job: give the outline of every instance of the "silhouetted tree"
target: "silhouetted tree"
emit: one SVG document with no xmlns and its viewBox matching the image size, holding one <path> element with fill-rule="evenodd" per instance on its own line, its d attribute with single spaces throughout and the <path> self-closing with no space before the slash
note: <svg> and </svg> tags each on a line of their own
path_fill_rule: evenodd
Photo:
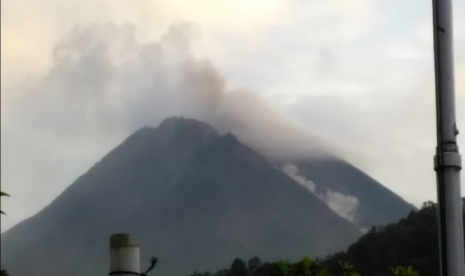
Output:
<svg viewBox="0 0 465 276">
<path fill-rule="evenodd" d="M 238 258 L 236 258 L 233 262 L 230 269 L 229 273 L 226 275 L 231 276 L 250 276 L 252 275 L 250 271 L 248 269 L 245 262 Z"/>
<path fill-rule="evenodd" d="M 260 259 L 256 256 L 252 258 L 248 261 L 248 268 L 251 272 L 255 272 L 261 267 L 262 263 Z"/>
</svg>

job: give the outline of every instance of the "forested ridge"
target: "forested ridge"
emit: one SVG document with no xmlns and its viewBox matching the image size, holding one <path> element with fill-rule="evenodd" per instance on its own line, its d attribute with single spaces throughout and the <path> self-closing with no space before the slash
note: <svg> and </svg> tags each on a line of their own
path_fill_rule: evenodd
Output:
<svg viewBox="0 0 465 276">
<path fill-rule="evenodd" d="M 258 256 L 246 261 L 235 259 L 229 268 L 214 273 L 208 272 L 201 273 L 195 272 L 190 276 L 299 276 L 303 275 L 314 276 L 358 276 L 414 275 L 425 276 L 439 276 L 439 249 L 438 245 L 437 204 L 430 202 L 425 202 L 420 210 L 411 212 L 407 217 L 395 223 L 384 226 L 374 227 L 346 250 L 326 257 L 313 260 L 307 257 L 297 262 L 292 262 L 284 260 L 273 262 L 262 262 Z M 465 203 L 465 199 L 461 200 Z"/>
</svg>

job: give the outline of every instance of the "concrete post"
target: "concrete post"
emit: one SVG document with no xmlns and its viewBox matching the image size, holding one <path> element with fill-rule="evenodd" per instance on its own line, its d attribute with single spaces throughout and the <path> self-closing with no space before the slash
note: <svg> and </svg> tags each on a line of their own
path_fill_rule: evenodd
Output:
<svg viewBox="0 0 465 276">
<path fill-rule="evenodd" d="M 140 250 L 138 242 L 133 239 L 130 234 L 113 234 L 110 239 L 110 275 L 123 276 L 131 276 L 140 274 Z"/>
</svg>

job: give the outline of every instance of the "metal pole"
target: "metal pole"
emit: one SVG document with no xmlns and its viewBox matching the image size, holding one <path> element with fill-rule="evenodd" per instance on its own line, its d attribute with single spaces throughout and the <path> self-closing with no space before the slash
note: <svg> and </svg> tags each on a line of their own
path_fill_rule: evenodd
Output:
<svg viewBox="0 0 465 276">
<path fill-rule="evenodd" d="M 437 140 L 435 162 L 435 168 L 437 175 L 437 182 L 439 213 L 439 231 L 441 276 L 465 276 L 464 239 L 460 182 L 461 158 L 458 149 L 456 138 L 458 134 L 455 109 L 454 80 L 453 38 L 452 17 L 452 0 L 433 0 L 434 45 L 436 87 Z"/>
<path fill-rule="evenodd" d="M 110 237 L 110 275 L 123 276 L 129 276 L 140 275 L 140 251 L 139 244 L 128 234 L 115 234 Z"/>
</svg>

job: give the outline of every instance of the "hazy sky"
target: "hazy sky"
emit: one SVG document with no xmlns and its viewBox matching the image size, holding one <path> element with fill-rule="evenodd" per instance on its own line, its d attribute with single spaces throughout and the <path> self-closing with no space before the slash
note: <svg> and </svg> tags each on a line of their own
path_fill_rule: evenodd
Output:
<svg viewBox="0 0 465 276">
<path fill-rule="evenodd" d="M 14 196 L 2 201 L 2 207 L 10 216 L 2 218 L 2 231 L 40 210 L 105 154 L 135 130 L 145 125 L 156 126 L 165 116 L 180 115 L 207 118 L 217 124 L 237 125 L 236 118 L 257 118 L 255 123 L 239 130 L 259 129 L 276 139 L 271 141 L 259 136 L 244 136 L 260 146 L 298 144 L 306 141 L 273 134 L 286 133 L 288 121 L 302 133 L 312 133 L 329 140 L 349 153 L 351 159 L 369 174 L 415 205 L 436 197 L 433 158 L 435 143 L 431 1 L 406 0 L 287 0 L 43 0 L 1 1 L 1 188 Z M 465 130 L 465 2 L 456 0 L 454 6 L 457 114 L 459 130 Z M 465 148 L 464 135 L 458 141 Z"/>
</svg>

